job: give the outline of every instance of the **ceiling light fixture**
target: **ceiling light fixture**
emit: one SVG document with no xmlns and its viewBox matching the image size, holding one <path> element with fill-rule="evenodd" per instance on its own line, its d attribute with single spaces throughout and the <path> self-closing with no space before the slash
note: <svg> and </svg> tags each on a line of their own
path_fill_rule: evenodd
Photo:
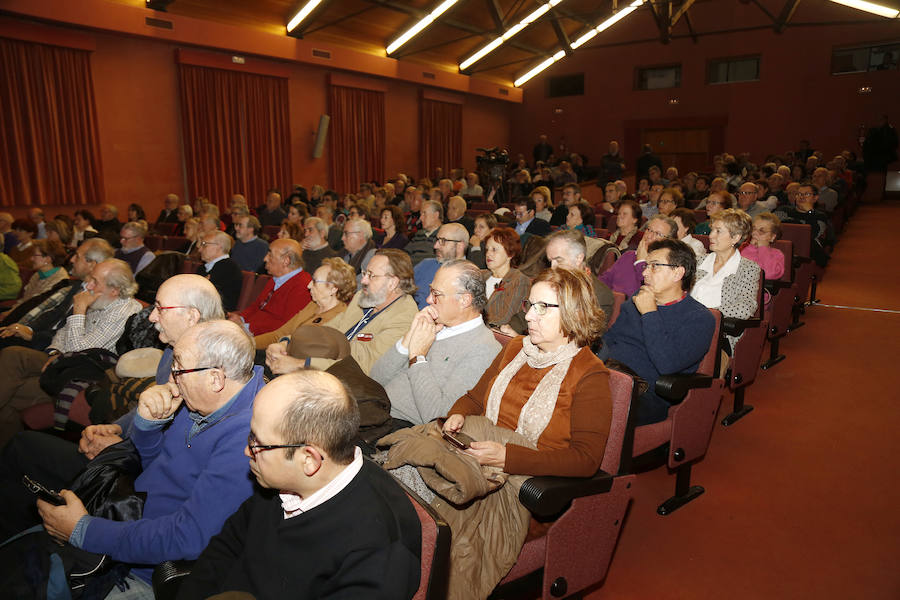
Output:
<svg viewBox="0 0 900 600">
<path fill-rule="evenodd" d="M 459 1 L 457 0 L 445 0 L 440 5 L 405 32 L 386 48 L 386 52 L 389 56 L 431 24 L 435 20 Z"/>
<path fill-rule="evenodd" d="M 303 20 L 307 18 L 314 9 L 320 4 L 322 0 L 309 0 L 289 21 L 286 27 L 287 32 L 293 31 Z"/>
<path fill-rule="evenodd" d="M 542 5 L 524 18 L 517 24 L 512 27 L 467 58 L 459 64 L 459 70 L 464 71 L 477 62 L 495 50 L 505 42 L 542 16 L 553 7 L 564 1 L 562 0 L 552 0 Z"/>
<path fill-rule="evenodd" d="M 575 49 L 581 46 L 594 37 L 607 29 L 633 12 L 643 4 L 645 0 L 634 0 L 630 5 L 624 8 L 581 36 L 574 42 L 571 43 L 571 48 Z M 514 82 L 514 87 L 519 87 L 550 66 L 565 56 L 565 52 L 561 49 L 551 57 L 547 59 L 523 75 Z"/>
<path fill-rule="evenodd" d="M 896 18 L 900 12 L 896 9 L 863 0 L 831 0 L 832 2 L 891 19 Z"/>
</svg>

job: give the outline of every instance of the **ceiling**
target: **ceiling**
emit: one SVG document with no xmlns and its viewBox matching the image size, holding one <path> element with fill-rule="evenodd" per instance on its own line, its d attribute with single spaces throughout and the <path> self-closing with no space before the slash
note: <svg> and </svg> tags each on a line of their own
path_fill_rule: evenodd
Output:
<svg viewBox="0 0 900 600">
<path fill-rule="evenodd" d="M 743 28 L 784 28 L 801 19 L 808 21 L 821 20 L 821 13 L 835 14 L 835 9 L 847 19 L 871 20 L 880 18 L 819 0 L 651 0 L 628 17 L 628 27 L 616 26 L 586 44 L 584 49 L 603 43 L 627 44 L 638 41 L 658 40 L 661 44 L 680 37 L 700 37 L 722 31 L 724 23 L 732 30 Z M 435 22 L 391 56 L 424 63 L 456 73 L 460 62 L 543 4 L 547 0 L 460 0 Z M 303 39 L 341 46 L 383 56 L 387 45 L 439 4 L 441 0 L 322 0 L 321 4 L 300 26 Z M 467 71 L 473 75 L 507 84 L 611 15 L 614 5 L 624 9 L 631 0 L 564 0 Z M 256 29 L 285 36 L 285 24 L 306 0 L 174 0 L 166 7 L 168 13 Z M 878 0 L 883 4 L 900 6 L 900 0 Z M 112 0 L 131 5 L 144 0 Z"/>
</svg>

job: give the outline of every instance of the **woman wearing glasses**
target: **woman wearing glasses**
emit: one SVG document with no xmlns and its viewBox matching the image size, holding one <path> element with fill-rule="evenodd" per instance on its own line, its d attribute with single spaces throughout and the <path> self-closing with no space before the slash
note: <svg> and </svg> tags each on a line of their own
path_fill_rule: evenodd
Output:
<svg viewBox="0 0 900 600">
<path fill-rule="evenodd" d="M 611 419 L 611 403 L 608 384 L 608 373 L 602 362 L 592 353 L 589 346 L 605 329 L 606 319 L 595 300 L 592 286 L 585 272 L 563 267 L 543 271 L 534 281 L 528 299 L 523 302 L 529 334 L 511 340 L 484 373 L 476 386 L 454 404 L 443 426 L 446 432 L 460 432 L 468 415 L 484 415 L 498 426 L 521 432 L 534 447 L 483 441 L 473 442 L 467 453 L 475 457 L 480 464 L 497 467 L 509 474 L 589 477 L 596 473 L 603 457 Z"/>
<path fill-rule="evenodd" d="M 706 204 L 706 209 L 708 220 L 698 224 L 695 228 L 694 233 L 698 235 L 710 235 L 713 216 L 724 210 L 731 209 L 732 205 L 731 195 L 726 192 L 713 192 L 708 198 Z"/>
</svg>

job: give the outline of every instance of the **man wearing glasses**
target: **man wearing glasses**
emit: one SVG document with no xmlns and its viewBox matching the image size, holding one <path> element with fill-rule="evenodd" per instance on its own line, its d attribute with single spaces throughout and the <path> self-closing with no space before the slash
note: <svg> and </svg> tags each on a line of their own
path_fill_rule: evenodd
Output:
<svg viewBox="0 0 900 600">
<path fill-rule="evenodd" d="M 542 219 L 536 218 L 535 214 L 536 208 L 534 200 L 530 196 L 517 199 L 515 203 L 515 213 L 516 223 L 515 230 L 522 240 L 523 247 L 529 235 L 535 235 L 544 236 L 549 234 L 551 230 L 550 224 Z"/>
<path fill-rule="evenodd" d="M 184 334 L 175 345 L 170 382 L 150 388 L 141 394 L 130 437 L 139 453 L 144 470 L 134 483 L 135 491 L 147 493 L 141 520 L 121 522 L 88 516 L 81 501 L 69 490 L 60 491 L 67 504 L 56 506 L 38 501 L 38 510 L 49 534 L 58 540 L 91 552 L 108 555 L 114 560 L 134 566 L 127 578 L 132 597 L 153 598 L 151 584 L 152 566 L 165 561 L 196 558 L 226 520 L 253 491 L 244 454 L 254 397 L 263 386 L 262 368 L 253 366 L 254 348 L 251 339 L 235 323 L 219 320 L 196 325 Z"/>
<path fill-rule="evenodd" d="M 391 416 L 405 426 L 426 423 L 435 418 L 445 415 L 454 402 L 474 386 L 502 348 L 480 316 L 487 302 L 484 280 L 478 267 L 461 257 L 442 264 L 430 284 L 426 307 L 416 314 L 411 326 L 404 336 L 372 366 L 371 377 L 383 385 L 391 401 Z"/>
<path fill-rule="evenodd" d="M 379 249 L 371 260 L 367 270 L 362 273 L 361 287 L 344 312 L 326 324 L 344 333 L 351 345 L 351 354 L 364 372 L 368 375 L 373 364 L 407 331 L 418 309 L 411 294 L 416 290 L 411 260 L 404 251 L 395 249 Z"/>
<path fill-rule="evenodd" d="M 147 231 L 143 225 L 137 222 L 127 222 L 122 227 L 120 233 L 120 240 L 121 246 L 115 253 L 114 257 L 124 261 L 131 267 L 132 271 L 135 275 L 151 263 L 155 257 L 154 252 L 144 245 L 144 241 Z"/>
<path fill-rule="evenodd" d="M 752 218 L 770 209 L 763 201 L 760 201 L 760 191 L 756 184 L 751 182 L 746 182 L 740 186 L 736 193 L 736 197 L 738 202 L 738 207 L 745 212 Z"/>
<path fill-rule="evenodd" d="M 236 311 L 243 281 L 240 265 L 229 256 L 233 242 L 232 238 L 226 233 L 218 231 L 204 235 L 199 245 L 201 260 L 205 263 L 198 267 L 197 274 L 207 278 L 215 287 L 221 296 L 223 306 L 226 311 Z"/>
<path fill-rule="evenodd" d="M 367 220 L 359 219 L 349 219 L 344 223 L 342 237 L 344 253 L 343 260 L 353 267 L 357 275 L 357 282 L 361 281 L 361 272 L 366 270 L 370 261 L 376 250 L 375 244 L 372 240 L 372 226 Z"/>
<path fill-rule="evenodd" d="M 648 390 L 641 395 L 637 416 L 637 424 L 642 425 L 665 420 L 670 405 L 655 393 L 655 383 L 660 375 L 695 372 L 709 347 L 715 327 L 715 320 L 709 310 L 689 295 L 696 274 L 696 257 L 690 247 L 683 242 L 671 239 L 660 239 L 649 244 L 647 257 L 644 263 L 643 285 L 630 301 L 624 304 L 616 321 L 602 337 L 603 346 L 597 355 L 604 361 L 612 359 L 627 366 L 649 384 Z"/>
<path fill-rule="evenodd" d="M 385 471 L 364 457 L 354 443 L 359 423 L 358 407 L 339 380 L 330 374 L 312 370 L 282 375 L 266 386 L 255 399 L 249 437 L 242 448 L 249 461 L 250 471 L 262 487 L 278 493 L 255 492 L 224 525 L 220 533 L 212 538 L 179 589 L 179 598 L 206 598 L 226 591 L 243 592 L 259 598 L 411 598 L 418 588 L 420 576 L 421 528 L 413 506 L 399 484 Z"/>
<path fill-rule="evenodd" d="M 819 198 L 816 186 L 809 182 L 802 182 L 796 190 L 794 206 L 787 205 L 779 207 L 774 214 L 781 219 L 782 223 L 806 224 L 810 226 L 812 231 L 811 257 L 820 267 L 825 267 L 830 259 L 830 255 L 826 247 L 834 244 L 836 238 L 828 216 L 823 212 L 816 209 L 816 204 Z"/>
<path fill-rule="evenodd" d="M 648 248 L 650 243 L 664 239 L 673 239 L 677 236 L 678 227 L 674 220 L 662 215 L 657 215 L 649 220 L 643 235 L 636 250 L 626 252 L 606 271 L 598 279 L 612 290 L 630 296 L 636 293 L 640 288 L 644 280 L 646 263 L 648 259 L 649 252 Z"/>
<path fill-rule="evenodd" d="M 414 296 L 417 305 L 420 310 L 426 306 L 429 293 L 429 287 L 436 273 L 442 264 L 454 259 L 464 258 L 468 247 L 469 236 L 464 226 L 458 223 L 449 223 L 444 225 L 439 229 L 433 245 L 436 257 L 425 259 L 414 267 L 414 277 L 417 288 Z"/>
</svg>

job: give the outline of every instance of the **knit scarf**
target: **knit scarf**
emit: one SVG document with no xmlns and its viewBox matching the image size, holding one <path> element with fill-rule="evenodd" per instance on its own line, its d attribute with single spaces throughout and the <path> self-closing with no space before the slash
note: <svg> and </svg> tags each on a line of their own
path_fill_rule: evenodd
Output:
<svg viewBox="0 0 900 600">
<path fill-rule="evenodd" d="M 535 445 L 552 417 L 558 397 L 561 384 L 569 368 L 571 361 L 581 349 L 572 341 L 551 352 L 542 352 L 526 335 L 523 339 L 523 348 L 500 373 L 495 380 L 488 398 L 485 415 L 492 423 L 497 424 L 499 413 L 500 403 L 511 380 L 525 364 L 534 369 L 541 369 L 554 365 L 553 369 L 543 377 L 521 410 L 516 431 Z"/>
</svg>

